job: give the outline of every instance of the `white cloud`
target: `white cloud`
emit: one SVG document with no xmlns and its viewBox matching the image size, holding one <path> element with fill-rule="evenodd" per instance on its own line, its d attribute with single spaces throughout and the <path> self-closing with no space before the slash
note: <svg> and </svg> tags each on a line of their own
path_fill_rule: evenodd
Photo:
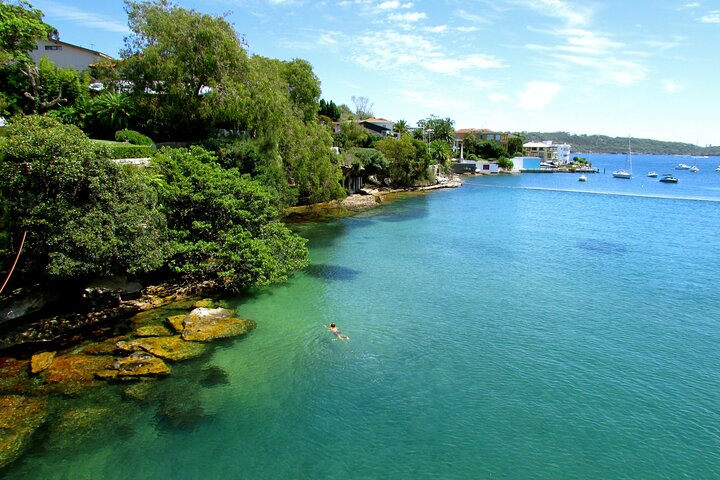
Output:
<svg viewBox="0 0 720 480">
<path fill-rule="evenodd" d="M 477 54 L 453 56 L 447 53 L 446 49 L 433 42 L 434 37 L 430 37 L 414 34 L 404 34 L 396 31 L 388 30 L 371 34 L 367 34 L 357 39 L 354 59 L 364 67 L 375 70 L 385 70 L 415 66 L 431 72 L 452 76 L 459 76 L 462 72 L 501 68 L 505 68 L 506 64 L 502 60 L 490 55 Z"/>
<path fill-rule="evenodd" d="M 428 31 L 434 33 L 442 33 L 446 31 L 447 31 L 448 27 L 447 25 L 441 25 L 437 26 L 428 28 Z"/>
<path fill-rule="evenodd" d="M 406 13 L 394 13 L 389 15 L 389 20 L 397 22 L 416 22 L 423 19 L 427 18 L 426 14 L 422 12 L 410 12 Z"/>
<path fill-rule="evenodd" d="M 552 102 L 562 87 L 558 83 L 542 81 L 534 81 L 526 83 L 525 89 L 517 93 L 517 97 L 516 106 L 523 109 L 532 110 L 542 110 Z"/>
<path fill-rule="evenodd" d="M 438 73 L 451 74 L 456 74 L 464 70 L 504 68 L 505 64 L 501 61 L 491 56 L 475 54 L 464 57 L 450 58 L 446 58 L 436 57 L 422 63 L 421 65 L 427 70 Z"/>
<path fill-rule="evenodd" d="M 378 9 L 383 10 L 389 10 L 396 9 L 400 7 L 400 2 L 396 0 L 389 0 L 381 3 L 377 6 Z"/>
<path fill-rule="evenodd" d="M 700 16 L 700 21 L 704 23 L 716 24 L 720 24 L 720 10 L 714 10 L 709 12 L 705 15 L 701 17 Z"/>
<path fill-rule="evenodd" d="M 679 87 L 679 86 L 674 80 L 670 79 L 666 79 L 662 81 L 662 82 L 664 89 L 669 93 L 674 93 L 678 91 Z"/>
<path fill-rule="evenodd" d="M 460 26 L 462 27 L 457 27 L 456 30 L 462 33 L 468 33 L 480 30 L 478 27 L 470 26 Z"/>
</svg>

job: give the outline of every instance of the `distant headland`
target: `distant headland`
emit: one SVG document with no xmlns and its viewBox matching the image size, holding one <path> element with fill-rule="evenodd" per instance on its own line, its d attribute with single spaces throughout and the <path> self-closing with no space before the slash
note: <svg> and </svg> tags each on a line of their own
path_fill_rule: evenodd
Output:
<svg viewBox="0 0 720 480">
<path fill-rule="evenodd" d="M 612 137 L 601 135 L 580 135 L 563 132 L 522 132 L 527 142 L 536 141 L 551 140 L 555 143 L 566 143 L 572 145 L 572 151 L 576 152 L 603 153 L 626 153 L 628 148 L 628 137 Z M 638 138 L 631 138 L 632 151 L 639 154 L 676 155 L 720 156 L 720 146 L 711 146 L 701 147 L 693 144 Z"/>
</svg>

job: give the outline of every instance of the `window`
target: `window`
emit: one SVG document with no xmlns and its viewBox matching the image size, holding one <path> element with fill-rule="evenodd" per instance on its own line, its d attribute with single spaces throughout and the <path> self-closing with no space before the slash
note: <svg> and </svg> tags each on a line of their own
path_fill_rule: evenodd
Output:
<svg viewBox="0 0 720 480">
<path fill-rule="evenodd" d="M 43 48 L 47 51 L 50 50 L 62 50 L 62 46 L 56 45 L 47 45 Z"/>
</svg>

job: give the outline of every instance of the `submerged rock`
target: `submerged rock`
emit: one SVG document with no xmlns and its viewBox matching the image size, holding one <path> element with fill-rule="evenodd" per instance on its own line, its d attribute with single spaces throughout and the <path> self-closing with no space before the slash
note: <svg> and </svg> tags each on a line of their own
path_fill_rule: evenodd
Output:
<svg viewBox="0 0 720 480">
<path fill-rule="evenodd" d="M 134 383 L 126 387 L 123 391 L 123 396 L 128 399 L 134 400 L 139 402 L 143 402 L 148 399 L 155 386 L 155 383 L 152 378 L 143 378 L 141 382 Z"/>
<path fill-rule="evenodd" d="M 8 357 L 0 358 L 0 394 L 22 394 L 27 393 L 34 388 L 33 382 L 28 374 L 29 368 L 29 361 L 25 360 L 18 360 Z"/>
<path fill-rule="evenodd" d="M 229 376 L 227 372 L 218 366 L 212 365 L 207 367 L 202 370 L 202 377 L 200 380 L 200 384 L 204 387 L 212 387 L 220 385 L 224 385 L 229 383 Z"/>
<path fill-rule="evenodd" d="M 187 341 L 206 342 L 221 338 L 228 338 L 244 334 L 257 327 L 254 321 L 239 319 L 231 316 L 235 313 L 231 310 L 222 308 L 211 309 L 203 308 L 196 308 L 185 317 L 182 323 L 183 327 L 182 334 L 182 338 Z"/>
<path fill-rule="evenodd" d="M 47 416 L 47 402 L 44 398 L 28 397 L 17 395 L 0 396 L 0 468 L 4 467 L 18 458 L 28 445 L 34 432 L 44 423 Z"/>
</svg>

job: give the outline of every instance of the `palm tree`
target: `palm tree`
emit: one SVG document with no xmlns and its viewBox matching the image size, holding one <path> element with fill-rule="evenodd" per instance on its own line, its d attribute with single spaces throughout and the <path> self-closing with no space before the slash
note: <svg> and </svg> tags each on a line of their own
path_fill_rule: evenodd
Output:
<svg viewBox="0 0 720 480">
<path fill-rule="evenodd" d="M 116 92 L 107 92 L 96 98 L 93 104 L 94 113 L 101 125 L 112 131 L 120 130 L 127 127 L 132 114 L 132 102 L 129 96 L 125 94 Z"/>
<path fill-rule="evenodd" d="M 400 136 L 409 132 L 409 126 L 407 121 L 402 119 L 394 123 L 393 127 L 393 131 L 394 131 Z"/>
</svg>

